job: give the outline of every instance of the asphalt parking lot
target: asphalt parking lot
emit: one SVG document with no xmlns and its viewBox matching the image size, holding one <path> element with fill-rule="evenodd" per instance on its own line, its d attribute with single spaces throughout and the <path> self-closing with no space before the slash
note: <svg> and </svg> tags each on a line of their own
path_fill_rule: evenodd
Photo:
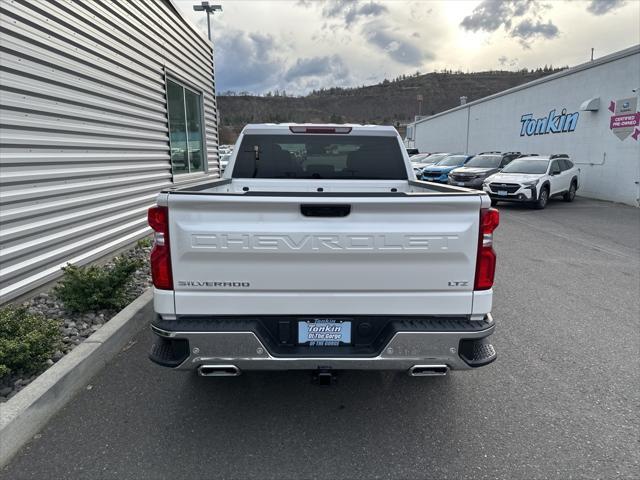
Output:
<svg viewBox="0 0 640 480">
<path fill-rule="evenodd" d="M 412 378 L 403 374 L 344 372 L 336 385 L 325 389 L 311 384 L 306 373 L 249 373 L 236 378 L 201 378 L 156 367 L 145 358 L 151 336 L 145 330 L 78 395 L 0 474 L 3 479 L 196 479 L 415 478 L 593 479 L 638 478 L 640 459 L 638 344 L 640 309 L 640 209 L 579 198 L 572 204 L 552 200 L 546 210 L 538 211 L 517 205 L 499 206 L 503 221 L 495 236 L 499 260 L 494 307 L 497 329 L 493 338 L 499 355 L 496 363 L 473 372 L 456 372 L 445 378 Z"/>
</svg>

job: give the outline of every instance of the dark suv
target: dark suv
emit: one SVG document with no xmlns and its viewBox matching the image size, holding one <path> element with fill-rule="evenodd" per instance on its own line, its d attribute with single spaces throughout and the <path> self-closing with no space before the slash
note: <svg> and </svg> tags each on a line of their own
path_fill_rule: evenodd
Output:
<svg viewBox="0 0 640 480">
<path fill-rule="evenodd" d="M 455 169 L 450 172 L 448 176 L 448 183 L 452 185 L 461 186 L 472 188 L 482 189 L 483 181 L 489 176 L 499 171 L 514 159 L 524 155 L 519 152 L 509 152 L 505 153 L 497 152 L 483 152 L 472 157 L 464 166 Z"/>
</svg>

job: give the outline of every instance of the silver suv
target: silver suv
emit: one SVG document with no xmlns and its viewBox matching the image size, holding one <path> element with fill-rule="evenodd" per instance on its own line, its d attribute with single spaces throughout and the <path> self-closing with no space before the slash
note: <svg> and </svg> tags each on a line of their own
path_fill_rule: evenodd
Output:
<svg viewBox="0 0 640 480">
<path fill-rule="evenodd" d="M 455 169 L 450 172 L 448 176 L 448 183 L 452 185 L 481 189 L 484 181 L 487 177 L 499 171 L 507 165 L 514 159 L 523 156 L 520 152 L 510 152 L 506 153 L 496 152 L 484 152 L 476 155 L 463 166 Z"/>
<path fill-rule="evenodd" d="M 565 153 L 546 156 L 525 157 L 514 160 L 501 171 L 488 177 L 483 184 L 483 190 L 491 196 L 493 206 L 500 201 L 532 203 L 535 207 L 541 209 L 545 208 L 549 199 L 554 196 L 561 196 L 567 202 L 573 201 L 579 186 L 579 170 Z"/>
</svg>

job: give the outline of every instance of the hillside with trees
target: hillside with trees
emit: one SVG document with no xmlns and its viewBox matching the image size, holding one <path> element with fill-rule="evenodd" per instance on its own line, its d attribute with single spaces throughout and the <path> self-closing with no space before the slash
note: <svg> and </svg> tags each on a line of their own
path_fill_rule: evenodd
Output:
<svg viewBox="0 0 640 480">
<path fill-rule="evenodd" d="M 331 88 L 314 91 L 305 96 L 290 96 L 285 92 L 274 91 L 258 96 L 243 92 L 227 92 L 217 97 L 220 119 L 220 143 L 233 143 L 243 126 L 249 123 L 272 122 L 314 122 L 384 124 L 403 125 L 414 120 L 419 108 L 417 99 L 420 94 L 423 99 L 421 110 L 422 115 L 431 115 L 460 105 L 460 97 L 466 96 L 468 102 L 523 84 L 561 70 L 546 66 L 537 70 L 505 71 L 490 71 L 469 73 L 446 71 L 423 74 L 404 75 L 392 80 L 387 80 L 375 85 L 347 88 Z"/>
</svg>

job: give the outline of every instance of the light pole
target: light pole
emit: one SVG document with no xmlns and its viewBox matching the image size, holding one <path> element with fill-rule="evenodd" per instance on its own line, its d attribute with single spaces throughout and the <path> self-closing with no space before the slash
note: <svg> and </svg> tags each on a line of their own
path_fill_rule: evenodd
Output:
<svg viewBox="0 0 640 480">
<path fill-rule="evenodd" d="M 205 11 L 207 14 L 207 20 L 208 38 L 211 44 L 213 44 L 211 29 L 210 15 L 217 11 L 222 11 L 222 5 L 210 5 L 208 1 L 202 1 L 200 5 L 194 5 L 193 8 L 194 11 Z M 216 104 L 215 91 L 215 82 L 212 75 L 213 95 L 213 99 L 214 105 Z M 217 116 L 217 134 L 219 134 L 219 116 Z M 212 46 L 212 69 L 214 64 L 214 52 Z M 219 163 L 219 157 L 218 160 Z"/>
<path fill-rule="evenodd" d="M 216 11 L 222 11 L 222 5 L 210 5 L 208 1 L 202 1 L 200 5 L 194 5 L 193 7 L 194 11 L 206 11 L 207 15 L 207 19 L 208 37 L 210 41 L 212 41 L 210 15 Z"/>
</svg>

